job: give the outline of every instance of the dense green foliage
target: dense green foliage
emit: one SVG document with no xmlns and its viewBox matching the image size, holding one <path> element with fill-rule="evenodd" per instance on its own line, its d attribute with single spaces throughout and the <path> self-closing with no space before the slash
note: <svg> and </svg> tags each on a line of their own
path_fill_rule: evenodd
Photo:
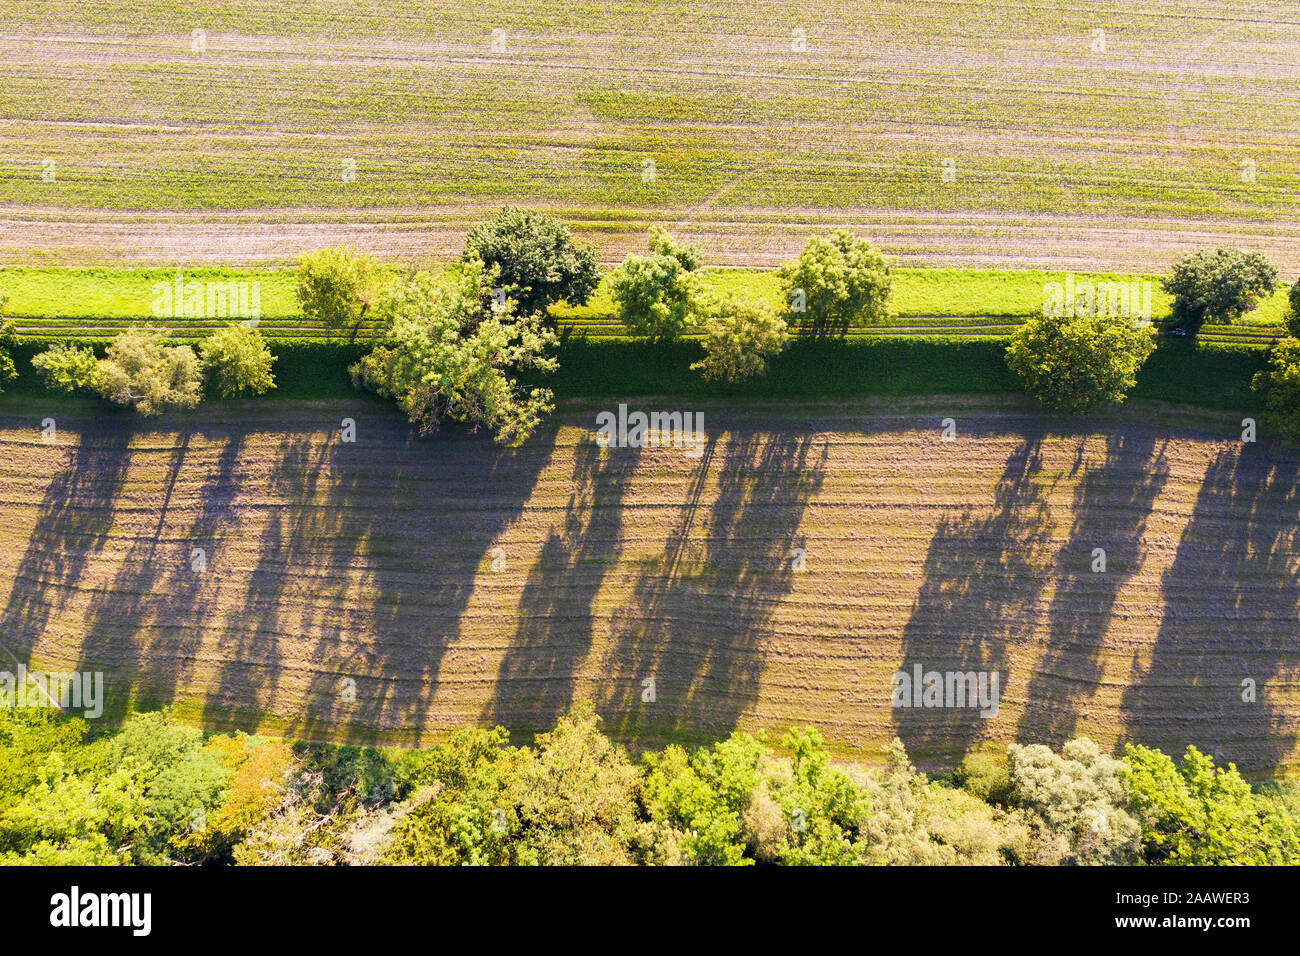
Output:
<svg viewBox="0 0 1300 956">
<path fill-rule="evenodd" d="M 872 244 L 841 228 L 827 237 L 813 236 L 796 259 L 780 269 L 784 304 L 798 324 L 822 332 L 842 332 L 852 325 L 869 325 L 883 322 L 888 317 L 888 302 L 892 284 L 891 267 L 882 253 Z"/>
<path fill-rule="evenodd" d="M 344 245 L 301 255 L 298 260 L 296 275 L 298 302 L 304 316 L 330 331 L 355 338 L 370 311 L 381 295 L 381 271 L 378 261 L 372 256 L 353 247 Z"/>
<path fill-rule="evenodd" d="M 1216 767 L 1213 759 L 1189 746 L 1180 765 L 1158 750 L 1130 744 L 1125 751 L 1125 777 L 1132 804 L 1142 821 L 1143 848 L 1148 862 L 1180 865 L 1271 864 L 1294 864 L 1300 861 L 1300 820 L 1287 812 L 1284 802 L 1258 798 L 1233 766 Z"/>
<path fill-rule="evenodd" d="M 703 342 L 705 357 L 690 367 L 701 372 L 705 378 L 727 382 L 737 382 L 765 372 L 768 358 L 778 354 L 788 346 L 790 337 L 786 323 L 765 302 L 729 297 L 718 306 L 717 313 L 704 319 L 706 336 Z"/>
<path fill-rule="evenodd" d="M 66 343 L 56 344 L 31 360 L 50 388 L 63 391 L 87 390 L 115 404 L 132 407 L 142 415 L 151 416 L 172 408 L 194 408 L 201 400 L 202 370 L 198 356 L 190 346 L 168 344 L 166 329 L 132 327 L 118 336 L 108 345 L 103 358 L 97 359 L 90 348 Z"/>
<path fill-rule="evenodd" d="M 498 271 L 498 279 L 506 297 L 515 300 L 520 312 L 526 315 L 541 313 L 550 305 L 562 300 L 574 305 L 586 304 L 598 284 L 599 270 L 594 249 L 588 245 L 574 243 L 569 226 L 556 217 L 533 210 L 507 207 L 470 231 L 466 237 L 464 260 L 477 259 Z"/>
<path fill-rule="evenodd" d="M 198 346 L 201 362 L 208 384 L 222 397 L 232 397 L 248 392 L 261 395 L 275 387 L 275 382 L 271 367 L 276 360 L 258 332 L 237 323 L 233 323 L 202 340 Z"/>
<path fill-rule="evenodd" d="M 0 864 L 154 864 L 170 862 L 228 861 L 254 811 L 260 817 L 268 785 L 278 785 L 289 752 L 283 743 L 238 735 L 205 739 L 201 732 L 176 723 L 160 712 L 130 718 L 119 731 L 90 737 L 88 722 L 43 709 L 7 708 L 0 710 L 0 766 L 5 771 L 0 786 Z M 281 754 L 280 761 L 268 760 L 267 754 Z"/>
<path fill-rule="evenodd" d="M 92 730 L 89 722 L 37 707 L 0 709 L 0 864 L 78 863 L 93 864 L 633 864 L 1007 864 L 1300 862 L 1300 789 L 1274 782 L 1254 793 L 1231 765 L 1220 767 L 1191 748 L 1180 766 L 1158 751 L 1129 746 L 1122 761 L 1102 754 L 1087 738 L 1068 742 L 1059 755 L 1043 746 L 1011 747 L 1005 768 L 986 754 L 971 755 L 952 784 L 916 771 L 896 739 L 883 769 L 834 764 L 815 729 L 790 730 L 777 744 L 742 731 L 693 751 L 674 745 L 634 758 L 605 736 L 589 703 L 581 703 L 531 746 L 511 746 L 504 728 L 461 730 L 433 748 L 406 751 L 286 742 L 236 733 L 204 735 L 161 712 L 132 715 L 120 727 Z"/>
<path fill-rule="evenodd" d="M 686 328 L 699 322 L 704 306 L 702 278 L 698 272 L 699 252 L 697 248 L 678 246 L 666 231 L 659 227 L 652 227 L 649 238 L 649 255 L 629 255 L 610 277 L 610 292 L 617 318 L 634 335 L 646 338 L 653 342 L 669 342 L 678 338 Z"/>
<path fill-rule="evenodd" d="M 1300 444 L 1300 339 L 1288 338 L 1277 342 L 1269 352 L 1267 367 L 1254 377 L 1253 385 L 1264 401 L 1265 409 L 1264 421 L 1267 426 L 1291 442 Z"/>
<path fill-rule="evenodd" d="M 15 379 L 18 375 L 11 352 L 17 344 L 14 321 L 10 320 L 0 323 L 0 391 L 3 391 L 4 385 Z M 0 294 L 0 311 L 4 308 L 5 297 Z"/>
<path fill-rule="evenodd" d="M 1054 861 L 1076 864 L 1130 864 L 1137 861 L 1141 831 L 1140 825 L 1131 812 L 1124 782 L 1122 762 L 1102 754 L 1091 740 L 1082 738 L 1066 742 L 1059 756 L 1043 745 L 1020 746 L 1012 744 L 1008 750 L 1009 801 L 1031 812 L 1045 838 L 1039 841 L 1038 855 L 1049 853 Z"/>
<path fill-rule="evenodd" d="M 1156 347 L 1149 330 L 1137 328 L 1127 317 L 1098 315 L 1068 315 L 1063 314 L 1042 314 L 1030 319 L 1013 334 L 1006 356 L 1008 365 L 1022 381 L 1027 392 L 1040 400 L 1045 407 L 1077 414 L 1108 404 L 1122 402 L 1137 381 L 1137 372 Z"/>
<path fill-rule="evenodd" d="M 444 419 L 492 429 L 497 441 L 511 445 L 525 440 L 553 407 L 551 391 L 538 387 L 525 390 L 510 376 L 515 369 L 554 370 L 556 361 L 547 352 L 557 339 L 536 314 L 515 315 L 514 301 L 493 296 L 497 270 L 486 268 L 480 260 L 470 258 L 449 285 L 421 273 L 393 298 L 388 329 L 381 344 L 351 368 L 355 384 L 394 399 L 423 434 L 436 429 Z"/>
<path fill-rule="evenodd" d="M 1300 279 L 1290 287 L 1288 298 L 1288 307 L 1283 319 L 1283 324 L 1289 336 L 1300 339 Z"/>
<path fill-rule="evenodd" d="M 1257 306 L 1260 299 L 1273 292 L 1276 286 L 1277 271 L 1262 254 L 1224 248 L 1213 250 L 1202 250 L 1186 255 L 1175 264 L 1170 275 L 1162 281 L 1163 290 L 1174 297 L 1170 326 L 1194 334 L 1207 322 L 1230 324 Z"/>
</svg>

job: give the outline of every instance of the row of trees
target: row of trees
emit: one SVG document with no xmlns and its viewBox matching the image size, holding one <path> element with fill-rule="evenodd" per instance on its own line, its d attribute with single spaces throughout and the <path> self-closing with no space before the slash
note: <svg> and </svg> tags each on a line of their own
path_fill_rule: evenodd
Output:
<svg viewBox="0 0 1300 956">
<path fill-rule="evenodd" d="M 0 864 L 320 863 L 455 864 L 1201 864 L 1300 863 L 1300 792 L 1292 784 L 1251 788 L 1231 764 L 1223 766 L 1191 747 L 1179 762 L 1154 749 L 1130 745 L 1117 760 L 1086 739 L 1072 740 L 1058 753 L 1043 745 L 1011 746 L 1004 762 L 983 753 L 968 757 L 954 775 L 919 774 L 896 739 L 883 769 L 834 764 L 815 729 L 792 730 L 774 747 L 763 737 L 738 732 L 711 746 L 647 751 L 635 760 L 604 736 L 590 706 L 584 703 L 528 747 L 510 747 L 505 730 L 464 730 L 428 750 L 407 751 L 297 744 L 240 734 L 204 735 L 159 713 L 131 716 L 120 729 L 88 736 L 86 722 L 41 709 L 5 709 L 0 718 Z"/>
<path fill-rule="evenodd" d="M 249 393 L 261 395 L 275 386 L 271 368 L 275 359 L 257 331 L 233 323 L 198 342 L 198 351 L 186 344 L 169 344 L 166 329 L 130 327 L 112 340 L 101 359 L 91 346 L 60 342 L 33 356 L 32 363 L 50 389 L 67 392 L 86 391 L 118 405 L 131 407 L 143 415 L 155 415 L 172 408 L 193 408 L 201 402 L 205 386 L 224 398 Z"/>
<path fill-rule="evenodd" d="M 587 304 L 601 278 L 593 248 L 575 242 L 564 222 L 536 211 L 506 208 L 468 233 L 461 261 L 449 276 L 421 271 L 397 277 L 371 256 L 347 246 L 302 255 L 297 268 L 298 297 L 305 316 L 352 340 L 367 322 L 381 330 L 379 345 L 350 370 L 355 384 L 395 399 L 423 432 L 450 420 L 488 428 L 505 444 L 526 440 L 554 406 L 550 389 L 521 387 L 518 372 L 555 370 L 556 331 L 547 309 L 558 302 Z M 664 228 L 651 227 L 645 255 L 628 255 L 607 283 L 617 316 L 632 335 L 654 342 L 671 342 L 690 330 L 703 330 L 703 357 L 691 367 L 710 380 L 736 382 L 761 374 L 791 340 L 791 324 L 830 333 L 888 318 L 891 266 L 876 247 L 844 230 L 810 239 L 798 257 L 780 269 L 782 308 L 760 298 L 705 291 L 699 247 L 679 244 Z M 56 345 L 33 360 L 51 388 L 86 390 L 148 414 L 198 403 L 206 376 L 219 394 L 261 393 L 273 386 L 270 352 L 254 331 L 233 325 L 199 344 L 200 355 L 186 345 L 168 345 L 159 330 L 133 328 L 115 339 L 102 359 L 85 346 Z M 1103 309 L 1064 309 L 1032 317 L 1017 330 L 1007 350 L 1007 363 L 1029 392 L 1050 409 L 1080 414 L 1125 399 L 1155 345 L 1151 332 Z M 1276 287 L 1277 271 L 1259 254 L 1219 248 L 1183 257 L 1163 283 L 1174 299 L 1172 328 L 1192 335 L 1208 321 L 1227 323 L 1240 318 Z M 1300 289 L 1297 282 L 1285 322 L 1292 336 L 1276 344 L 1253 384 L 1262 397 L 1267 425 L 1294 442 L 1300 438 Z M 0 384 L 15 373 L 4 346 L 12 326 L 0 330 Z"/>
<path fill-rule="evenodd" d="M 549 350 L 558 340 L 547 308 L 557 302 L 586 305 L 600 282 L 594 250 L 575 242 L 565 223 L 536 211 L 507 208 L 468 233 L 461 261 L 448 278 L 423 271 L 394 279 L 369 255 L 347 246 L 302 255 L 298 264 L 298 297 L 305 316 L 353 340 L 367 321 L 380 329 L 380 345 L 350 370 L 355 384 L 395 399 L 422 431 L 433 430 L 443 420 L 488 427 L 500 442 L 517 443 L 527 438 L 553 406 L 553 392 L 543 388 L 522 389 L 513 374 L 524 369 L 553 370 L 557 365 Z M 768 301 L 729 294 L 707 295 L 699 270 L 701 257 L 698 247 L 679 245 L 664 228 L 651 227 L 647 255 L 631 255 L 611 274 L 609 286 L 618 318 L 633 335 L 658 343 L 672 342 L 689 329 L 703 329 L 704 357 L 691 367 L 707 379 L 732 383 L 760 374 L 790 342 L 789 322 Z M 827 238 L 817 237 L 780 272 L 791 314 L 804 314 L 811 325 L 840 328 L 885 316 L 891 279 L 889 265 L 876 248 L 842 230 Z"/>
</svg>

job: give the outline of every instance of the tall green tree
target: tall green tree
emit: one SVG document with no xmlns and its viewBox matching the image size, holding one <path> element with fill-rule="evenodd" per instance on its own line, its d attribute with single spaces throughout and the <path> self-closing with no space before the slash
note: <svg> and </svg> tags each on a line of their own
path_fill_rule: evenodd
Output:
<svg viewBox="0 0 1300 956">
<path fill-rule="evenodd" d="M 497 271 L 497 279 L 504 296 L 515 301 L 524 316 L 543 313 L 549 305 L 559 301 L 581 306 L 589 300 L 599 281 L 599 269 L 594 249 L 588 245 L 575 243 L 569 227 L 558 218 L 534 210 L 506 207 L 468 233 L 463 256 L 464 261 L 478 260 Z"/>
<path fill-rule="evenodd" d="M 869 242 L 843 229 L 834 231 L 829 237 L 815 236 L 809 239 L 798 258 L 782 266 L 780 273 L 785 304 L 792 317 L 791 321 L 821 332 L 842 332 L 853 325 L 879 324 L 888 317 L 888 301 L 892 286 L 892 269 L 883 253 Z"/>
<path fill-rule="evenodd" d="M 691 366 L 693 370 L 700 371 L 704 378 L 729 382 L 738 382 L 766 371 L 768 359 L 784 351 L 790 340 L 787 323 L 765 302 L 728 296 L 721 299 L 714 313 L 703 320 L 705 357 Z"/>
<path fill-rule="evenodd" d="M 208 381 L 221 397 L 231 397 L 247 392 L 263 394 L 276 386 L 271 368 L 276 359 L 258 332 L 235 322 L 202 340 L 199 345 L 202 366 Z"/>
<path fill-rule="evenodd" d="M 638 834 L 636 807 L 639 774 L 623 749 L 610 741 L 600 730 L 600 722 L 589 702 L 580 702 L 558 721 L 554 731 L 536 736 L 536 748 L 526 750 L 510 780 L 508 801 L 519 824 L 514 844 L 515 862 L 544 865 L 619 865 L 633 862 L 633 850 Z"/>
<path fill-rule="evenodd" d="M 512 375 L 520 369 L 554 370 L 558 363 L 547 351 L 558 341 L 552 331 L 543 328 L 537 315 L 516 315 L 513 301 L 494 298 L 495 272 L 476 259 L 469 259 L 447 283 L 417 275 L 407 290 L 394 299 L 391 325 L 381 344 L 350 369 L 355 383 L 394 399 L 423 433 L 433 431 L 444 419 L 492 429 L 497 442 L 514 445 L 526 440 L 553 408 L 553 394 L 547 389 L 522 387 Z"/>
<path fill-rule="evenodd" d="M 1135 384 L 1138 371 L 1155 348 L 1150 330 L 1136 328 L 1129 319 L 1118 316 L 1096 315 L 1042 315 L 1032 317 L 1016 330 L 1006 352 L 1007 365 L 1022 381 L 1027 392 L 1039 399 L 1046 408 L 1078 414 L 1108 404 L 1122 402 Z"/>
<path fill-rule="evenodd" d="M 1230 324 L 1246 313 L 1256 308 L 1260 299 L 1275 290 L 1278 273 L 1262 254 L 1227 248 L 1202 250 L 1186 255 L 1175 264 L 1170 274 L 1162 282 L 1163 289 L 1174 298 L 1171 327 L 1195 334 L 1206 322 Z"/>
<path fill-rule="evenodd" d="M 1180 765 L 1158 750 L 1130 744 L 1125 748 L 1126 780 L 1132 803 L 1142 821 L 1144 850 L 1148 862 L 1175 865 L 1247 865 L 1294 864 L 1300 861 L 1300 842 L 1294 822 L 1266 801 L 1258 801 L 1233 764 L 1218 768 L 1212 758 L 1189 746 Z"/>
<path fill-rule="evenodd" d="M 10 352 L 17 344 L 17 339 L 14 322 L 10 319 L 0 324 L 0 391 L 3 391 L 3 385 L 17 377 L 17 372 Z M 3 310 L 6 298 L 0 294 L 0 310 Z"/>
<path fill-rule="evenodd" d="M 650 255 L 629 255 L 610 276 L 610 292 L 617 317 L 631 333 L 659 342 L 671 341 L 679 337 L 686 327 L 698 321 L 704 307 L 703 286 L 698 272 L 699 254 L 696 248 L 679 246 L 666 231 L 659 227 L 652 227 L 649 238 Z"/>
<path fill-rule="evenodd" d="M 1264 423 L 1292 443 L 1300 444 L 1300 340 L 1288 338 L 1275 343 L 1269 352 L 1265 369 L 1255 375 L 1252 383 L 1254 389 L 1262 398 L 1265 404 Z"/>
<path fill-rule="evenodd" d="M 1012 802 L 1034 813 L 1045 829 L 1062 837 L 1066 851 L 1064 862 L 1083 864 L 1131 864 L 1137 861 L 1142 831 L 1138 820 L 1131 814 L 1122 762 L 1101 753 L 1097 745 L 1086 737 L 1066 742 L 1059 756 L 1043 745 L 1009 745 L 1008 758 Z"/>
<path fill-rule="evenodd" d="M 1293 338 L 1300 338 L 1300 280 L 1297 280 L 1291 287 L 1288 295 L 1289 307 L 1284 317 L 1284 326 L 1289 336 Z"/>
<path fill-rule="evenodd" d="M 342 245 L 300 255 L 296 272 L 298 301 L 305 317 L 319 323 L 326 329 L 355 339 L 382 293 L 382 275 L 378 261 L 374 257 L 351 246 Z"/>
</svg>

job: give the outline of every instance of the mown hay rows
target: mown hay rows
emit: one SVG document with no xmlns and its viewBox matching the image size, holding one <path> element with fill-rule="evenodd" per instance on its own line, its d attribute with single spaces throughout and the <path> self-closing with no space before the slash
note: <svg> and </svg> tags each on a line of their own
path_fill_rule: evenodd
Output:
<svg viewBox="0 0 1300 956">
<path fill-rule="evenodd" d="M 815 723 L 841 751 L 877 755 L 897 732 L 923 765 L 949 765 L 966 747 L 1089 733 L 1109 743 L 1133 737 L 1168 748 L 1195 742 L 1256 772 L 1293 768 L 1300 706 L 1300 551 L 1296 453 L 1239 443 L 1229 421 L 1197 432 L 1115 420 L 1064 431 L 1015 402 L 949 399 L 897 408 L 865 400 L 837 405 L 705 407 L 709 445 L 697 460 L 676 449 L 600 449 L 590 440 L 595 408 L 575 405 L 523 450 L 498 450 L 485 437 L 451 434 L 416 440 L 388 410 L 369 402 L 250 408 L 240 426 L 213 412 L 141 429 L 122 416 L 91 419 L 75 404 L 60 416 L 59 444 L 43 445 L 33 422 L 6 419 L 0 432 L 0 496 L 7 545 L 0 553 L 1 641 L 39 666 L 105 669 L 114 708 L 171 701 L 210 725 L 269 726 L 314 735 L 413 743 L 462 724 L 501 722 L 520 732 L 544 727 L 576 698 L 594 698 L 612 731 L 633 744 L 710 738 L 731 730 Z M 890 675 L 917 662 L 929 670 L 997 670 L 1004 688 L 998 716 L 984 721 L 968 710 L 893 711 Z M 340 444 L 335 428 L 345 414 L 358 420 L 358 443 Z M 939 418 L 957 418 L 958 441 L 939 441 Z M 1107 549 L 1107 572 L 1091 572 L 1094 547 Z M 1241 681 L 1256 681 L 1258 701 L 1242 703 Z M 193 548 L 205 549 L 206 571 L 191 570 Z M 345 677 L 356 681 L 356 702 L 341 694 Z M 804 549 L 806 571 L 793 570 L 794 549 Z"/>
</svg>

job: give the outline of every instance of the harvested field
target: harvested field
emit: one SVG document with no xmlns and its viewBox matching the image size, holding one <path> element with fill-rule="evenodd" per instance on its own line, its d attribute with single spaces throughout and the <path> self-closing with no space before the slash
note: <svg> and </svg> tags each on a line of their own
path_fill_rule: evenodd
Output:
<svg viewBox="0 0 1300 956">
<path fill-rule="evenodd" d="M 733 729 L 816 724 L 838 751 L 873 759 L 897 733 L 923 767 L 951 766 L 968 747 L 1089 734 L 1108 744 L 1130 738 L 1176 751 L 1191 742 L 1256 774 L 1295 772 L 1300 711 L 1300 452 L 1239 442 L 1238 420 L 1143 404 L 1081 424 L 1043 418 L 1019 400 L 978 399 L 703 405 L 708 442 L 698 459 L 678 449 L 600 449 L 591 438 L 596 405 L 567 404 L 547 431 L 516 451 L 458 432 L 417 440 L 392 410 L 377 402 L 219 404 L 149 425 L 72 400 L 8 398 L 0 412 L 0 595 L 5 596 L 0 642 L 34 667 L 104 670 L 112 712 L 166 702 L 207 726 L 282 729 L 310 737 L 416 743 L 465 724 L 503 723 L 518 733 L 546 728 L 573 699 L 593 698 L 615 736 L 643 745 L 714 738 Z M 891 674 L 919 663 L 929 670 L 998 671 L 1004 687 L 998 715 L 983 721 L 971 710 L 891 710 Z M 55 417 L 58 441 L 43 444 L 37 423 Z M 356 419 L 356 444 L 337 439 L 343 417 Z M 942 417 L 956 419 L 957 441 L 940 441 Z M 644 399 L 631 407 L 671 410 L 681 403 Z M 1095 547 L 1107 551 L 1106 572 L 1092 571 Z M 1245 679 L 1256 681 L 1258 700 L 1242 702 Z"/>
<path fill-rule="evenodd" d="M 907 264 L 1160 271 L 1185 250 L 1220 244 L 1257 248 L 1293 277 L 1300 269 L 1300 155 L 1294 132 L 1300 97 L 1300 18 L 1286 0 L 1253 0 L 1226 8 L 1213 0 L 923 2 L 882 0 L 869 13 L 850 0 L 786 0 L 741 8 L 715 0 L 587 5 L 496 0 L 470 5 L 414 0 L 359 5 L 353 0 L 197 0 L 129 5 L 117 0 L 6 0 L 0 17 L 0 261 L 45 264 L 282 264 L 303 250 L 349 240 L 389 259 L 446 258 L 459 249 L 466 228 L 506 201 L 550 208 L 569 218 L 609 262 L 642 245 L 644 225 L 659 220 L 704 245 L 711 264 L 773 265 L 786 258 L 817 228 L 854 227 Z"/>
</svg>

